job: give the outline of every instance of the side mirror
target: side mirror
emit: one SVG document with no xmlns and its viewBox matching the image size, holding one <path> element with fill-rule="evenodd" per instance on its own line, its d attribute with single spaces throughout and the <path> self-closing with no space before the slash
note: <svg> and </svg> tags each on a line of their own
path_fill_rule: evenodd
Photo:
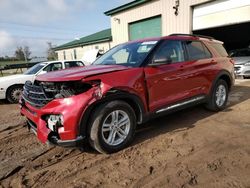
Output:
<svg viewBox="0 0 250 188">
<path fill-rule="evenodd" d="M 156 66 L 166 64 L 170 64 L 172 61 L 170 58 L 166 57 L 162 58 L 158 58 L 153 60 L 152 63 L 149 64 L 149 66 Z"/>
</svg>

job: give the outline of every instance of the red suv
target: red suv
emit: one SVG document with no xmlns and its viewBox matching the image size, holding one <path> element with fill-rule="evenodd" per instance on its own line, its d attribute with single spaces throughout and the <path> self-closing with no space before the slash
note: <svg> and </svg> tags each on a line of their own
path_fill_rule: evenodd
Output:
<svg viewBox="0 0 250 188">
<path fill-rule="evenodd" d="M 118 151 L 126 147 L 133 139 L 136 127 L 151 118 L 194 105 L 204 103 L 207 108 L 214 111 L 223 110 L 226 106 L 229 91 L 234 83 L 234 62 L 228 55 L 221 42 L 208 37 L 193 35 L 175 34 L 170 36 L 129 42 L 116 46 L 99 58 L 90 66 L 68 69 L 45 74 L 37 77 L 33 85 L 30 81 L 25 84 L 23 94 L 20 100 L 21 114 L 27 117 L 29 127 L 36 133 L 39 140 L 43 143 L 47 142 L 63 146 L 82 146 L 85 139 L 94 148 L 101 153 L 110 153 Z"/>
</svg>

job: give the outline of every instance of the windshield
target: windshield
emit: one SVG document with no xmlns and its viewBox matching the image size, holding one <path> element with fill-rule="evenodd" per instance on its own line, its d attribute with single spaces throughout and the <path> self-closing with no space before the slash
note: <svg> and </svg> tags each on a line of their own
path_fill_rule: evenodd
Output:
<svg viewBox="0 0 250 188">
<path fill-rule="evenodd" d="M 140 66 L 143 61 L 147 56 L 149 53 L 157 43 L 159 41 L 147 41 L 145 42 L 138 42 L 122 44 L 115 47 L 103 55 L 94 62 L 93 61 L 93 65 L 121 65 L 125 66 L 136 67 Z"/>
<path fill-rule="evenodd" d="M 239 57 L 250 56 L 250 48 L 248 49 L 243 49 L 231 51 L 230 54 L 231 57 Z"/>
<path fill-rule="evenodd" d="M 26 75 L 30 75 L 35 74 L 40 70 L 47 64 L 44 63 L 39 63 L 35 65 L 28 69 L 24 74 Z"/>
</svg>

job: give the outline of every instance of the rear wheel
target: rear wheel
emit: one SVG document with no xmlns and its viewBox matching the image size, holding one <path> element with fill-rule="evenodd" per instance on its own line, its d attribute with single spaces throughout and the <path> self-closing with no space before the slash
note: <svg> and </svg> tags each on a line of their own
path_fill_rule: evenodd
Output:
<svg viewBox="0 0 250 188">
<path fill-rule="evenodd" d="M 120 101 L 111 101 L 113 102 L 106 103 L 100 106 L 96 109 L 94 113 L 90 124 L 89 133 L 89 141 L 91 146 L 98 151 L 102 153 L 112 153 L 121 150 L 129 145 L 133 139 L 136 126 L 136 119 L 134 111 L 126 102 Z"/>
<path fill-rule="evenodd" d="M 17 85 L 15 86 L 11 86 L 7 91 L 7 100 L 11 103 L 18 103 L 19 100 L 23 90 L 23 86 L 21 85 Z"/>
<path fill-rule="evenodd" d="M 226 108 L 226 104 L 228 99 L 228 86 L 226 82 L 223 80 L 221 79 L 217 81 L 213 89 L 212 93 L 206 106 L 207 108 L 208 109 L 212 111 L 220 111 Z"/>
</svg>

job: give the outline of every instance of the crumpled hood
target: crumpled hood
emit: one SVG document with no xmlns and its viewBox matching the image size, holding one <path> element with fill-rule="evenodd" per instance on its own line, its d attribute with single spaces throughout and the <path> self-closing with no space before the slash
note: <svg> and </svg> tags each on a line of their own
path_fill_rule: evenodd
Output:
<svg viewBox="0 0 250 188">
<path fill-rule="evenodd" d="M 233 57 L 234 60 L 236 65 L 240 65 L 244 64 L 248 62 L 250 62 L 250 56 L 245 56 L 247 57 Z"/>
<path fill-rule="evenodd" d="M 81 79 L 96 75 L 110 72 L 119 71 L 129 69 L 129 67 L 118 65 L 89 65 L 91 66 L 79 67 L 67 69 L 62 70 L 48 73 L 41 75 L 36 78 L 36 80 L 43 81 L 55 82 L 66 81 L 72 81 L 81 80 Z"/>
</svg>

